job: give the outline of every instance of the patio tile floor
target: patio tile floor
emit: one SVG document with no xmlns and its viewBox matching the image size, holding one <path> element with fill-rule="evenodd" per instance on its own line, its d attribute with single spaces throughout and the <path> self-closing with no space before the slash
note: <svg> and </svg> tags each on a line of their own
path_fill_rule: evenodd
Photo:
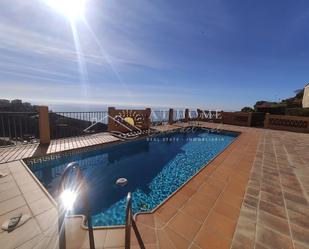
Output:
<svg viewBox="0 0 309 249">
<path fill-rule="evenodd" d="M 1 230 L 0 235 L 0 242 L 1 248 L 47 248 L 57 248 L 58 238 L 56 226 L 54 226 L 57 217 L 56 213 L 56 209 L 52 202 L 45 194 L 31 175 L 20 161 L 15 161 L 4 165 L 9 175 L 1 180 L 0 186 L 10 184 L 15 187 L 9 189 L 1 188 L 0 192 L 0 196 L 8 195 L 13 188 L 16 196 L 0 201 L 0 220 L 1 224 L 9 218 L 21 212 L 30 215 L 31 219 L 22 226 L 9 233 Z M 38 201 L 34 196 L 42 198 Z M 1 168 L 3 168 L 3 164 L 0 164 Z"/>
<path fill-rule="evenodd" d="M 309 138 L 308 134 L 301 134 L 277 131 L 266 130 L 259 142 L 257 155 L 251 171 L 250 179 L 244 199 L 251 199 L 255 198 L 256 202 L 243 202 L 242 211 L 246 209 L 248 204 L 255 214 L 256 213 L 255 217 L 251 216 L 249 220 L 255 224 L 245 231 L 242 228 L 242 219 L 246 219 L 246 213 L 241 212 L 233 242 L 233 248 L 242 248 L 238 246 L 243 240 L 255 242 L 246 247 L 248 248 L 267 248 L 309 248 L 309 242 L 308 238 L 309 230 L 309 219 L 308 176 L 309 161 L 307 155 L 304 151 L 309 151 Z M 250 188 L 254 186 L 254 193 Z"/>
<path fill-rule="evenodd" d="M 238 131 L 242 132 L 238 139 L 201 171 L 182 188 L 152 213 L 148 214 L 138 214 L 136 218 L 137 224 L 147 249 L 189 249 L 240 249 L 244 248 L 267 249 L 289 248 L 296 249 L 309 248 L 309 135 L 294 133 L 208 123 L 203 123 L 206 127 Z M 20 161 L 0 164 L 0 170 L 10 173 L 7 177 L 0 179 L 0 222 L 21 211 L 31 213 L 32 219 L 12 233 L 0 232 L 0 248 L 58 248 L 57 219 L 57 211 L 55 206 L 24 166 Z M 96 248 L 124 248 L 124 228 L 119 228 L 115 229 L 95 229 Z M 88 243 L 87 231 L 81 227 L 81 218 L 68 218 L 67 227 L 67 248 L 89 248 Z M 132 230 L 132 248 L 139 248 L 136 239 Z"/>
</svg>

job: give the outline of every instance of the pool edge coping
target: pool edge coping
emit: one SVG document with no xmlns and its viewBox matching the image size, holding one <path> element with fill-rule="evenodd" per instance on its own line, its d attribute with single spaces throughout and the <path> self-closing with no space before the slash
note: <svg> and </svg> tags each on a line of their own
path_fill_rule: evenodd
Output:
<svg viewBox="0 0 309 249">
<path fill-rule="evenodd" d="M 164 131 L 151 135 L 152 136 L 160 134 L 172 133 L 189 127 L 204 128 L 210 130 L 219 130 L 225 132 L 233 133 L 237 135 L 233 141 L 219 153 L 209 161 L 209 162 L 202 166 L 200 170 L 198 171 L 179 187 L 173 192 L 161 203 L 152 210 L 145 212 L 138 212 L 133 215 L 134 220 L 136 220 L 137 215 L 148 214 L 152 214 L 169 200 L 178 192 L 188 184 L 192 180 L 203 170 L 208 166 L 218 157 L 234 143 L 239 140 L 244 131 L 233 131 L 225 129 L 219 129 L 215 128 L 205 127 L 191 125 L 187 127 L 178 127 L 172 130 L 168 131 Z M 25 158 L 20 160 L 25 168 L 29 172 L 31 176 L 42 190 L 47 197 L 52 203 L 58 211 L 58 204 L 57 202 L 42 184 L 36 177 L 27 164 L 24 160 L 30 159 L 33 157 L 28 157 L 30 158 Z M 84 147 L 84 148 L 93 149 L 93 150 L 102 148 L 118 144 L 124 144 L 128 142 L 137 141 L 148 137 L 150 136 L 143 136 L 145 137 L 140 137 L 135 140 L 120 140 Z M 88 226 L 85 225 L 87 219 L 85 215 L 81 214 L 75 215 L 67 215 L 66 218 L 69 219 L 81 219 L 81 224 L 80 228 L 84 230 L 88 230 Z M 94 230 L 123 229 L 125 228 L 125 225 L 113 225 L 111 226 L 94 226 L 93 228 Z M 48 156 L 59 154 L 63 154 L 63 152 L 70 152 L 74 151 L 78 152 L 78 151 L 82 152 L 83 148 L 75 149 L 67 150 L 62 152 L 50 153 Z M 40 158 L 39 156 L 34 158 Z"/>
<path fill-rule="evenodd" d="M 148 212 L 139 212 L 134 214 L 134 218 L 135 220 L 137 215 L 148 214 L 152 214 L 170 199 L 175 195 L 188 184 L 192 180 L 199 174 L 208 166 L 218 157 L 240 138 L 240 136 L 244 133 L 242 132 L 238 132 L 230 131 L 228 132 L 239 133 L 237 137 L 226 147 L 219 153 L 209 161 L 209 162 L 202 166 L 200 170 L 198 171 L 191 177 L 172 193 L 161 203 L 156 207 L 152 210 Z"/>
</svg>

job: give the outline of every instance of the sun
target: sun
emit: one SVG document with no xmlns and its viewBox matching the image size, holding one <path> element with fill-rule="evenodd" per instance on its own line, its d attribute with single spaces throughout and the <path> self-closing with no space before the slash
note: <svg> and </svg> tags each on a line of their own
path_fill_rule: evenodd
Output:
<svg viewBox="0 0 309 249">
<path fill-rule="evenodd" d="M 48 5 L 68 18 L 72 21 L 83 17 L 85 9 L 85 5 L 87 1 L 88 0 L 46 0 Z"/>
<path fill-rule="evenodd" d="M 134 126 L 134 119 L 131 117 L 125 117 L 124 120 L 131 125 Z"/>
</svg>

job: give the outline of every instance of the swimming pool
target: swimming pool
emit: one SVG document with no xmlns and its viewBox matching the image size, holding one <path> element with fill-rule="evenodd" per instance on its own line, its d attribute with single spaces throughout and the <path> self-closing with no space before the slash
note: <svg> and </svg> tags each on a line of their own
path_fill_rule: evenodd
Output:
<svg viewBox="0 0 309 249">
<path fill-rule="evenodd" d="M 36 176 L 54 198 L 55 197 L 60 177 L 65 167 L 69 162 L 76 161 L 80 165 L 90 190 L 89 195 L 93 226 L 100 226 L 123 225 L 125 218 L 125 212 L 126 196 L 129 191 L 132 192 L 132 197 L 133 201 L 132 206 L 134 213 L 139 212 L 151 211 L 160 204 L 189 179 L 198 172 L 201 168 L 222 151 L 236 138 L 237 134 L 223 132 L 217 132 L 199 129 L 179 131 L 172 133 L 158 135 L 148 138 L 112 145 L 108 147 L 87 152 L 64 156 L 57 159 L 42 162 L 29 165 L 29 167 Z M 117 186 L 115 182 L 120 177 L 128 178 L 128 184 L 124 187 Z M 74 214 L 80 214 L 82 211 L 80 207 L 76 206 L 74 210 Z"/>
</svg>

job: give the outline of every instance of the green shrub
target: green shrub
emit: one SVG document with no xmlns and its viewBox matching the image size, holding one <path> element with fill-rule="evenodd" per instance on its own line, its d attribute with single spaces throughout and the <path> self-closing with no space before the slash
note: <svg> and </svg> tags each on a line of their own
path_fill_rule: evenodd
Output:
<svg viewBox="0 0 309 249">
<path fill-rule="evenodd" d="M 286 115 L 297 116 L 304 116 L 309 117 L 309 108 L 287 108 L 286 111 L 285 115 L 286 113 Z"/>
</svg>

